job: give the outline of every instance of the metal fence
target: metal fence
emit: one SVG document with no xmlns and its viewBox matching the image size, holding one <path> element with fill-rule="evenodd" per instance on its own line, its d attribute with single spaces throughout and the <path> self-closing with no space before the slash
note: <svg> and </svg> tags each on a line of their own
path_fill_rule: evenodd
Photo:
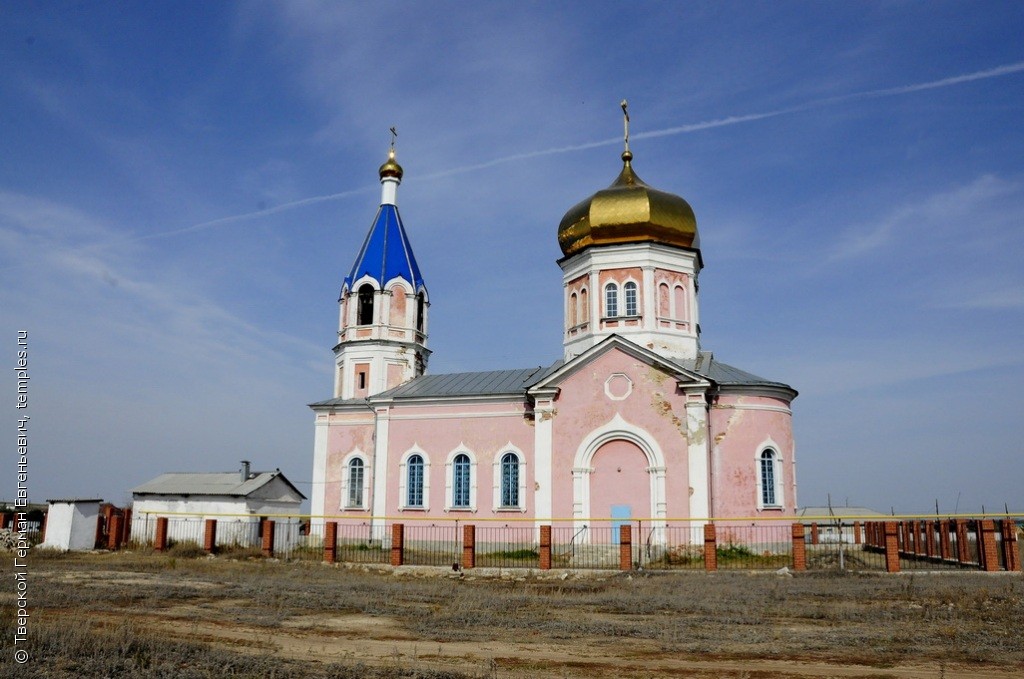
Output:
<svg viewBox="0 0 1024 679">
<path fill-rule="evenodd" d="M 219 553 L 310 560 L 328 560 L 328 534 L 334 538 L 330 561 L 446 567 L 690 570 L 825 570 L 870 571 L 972 569 L 981 570 L 1020 570 L 1021 544 L 1016 540 L 1017 525 L 1011 518 L 998 521 L 970 519 L 944 520 L 782 522 L 749 520 L 653 521 L 564 521 L 550 526 L 549 542 L 543 542 L 541 524 L 533 521 L 476 522 L 435 520 L 353 519 L 290 516 L 259 520 L 254 517 L 164 516 L 164 549 L 188 552 L 195 549 Z M 155 545 L 159 539 L 155 514 L 132 517 L 132 545 Z"/>
</svg>

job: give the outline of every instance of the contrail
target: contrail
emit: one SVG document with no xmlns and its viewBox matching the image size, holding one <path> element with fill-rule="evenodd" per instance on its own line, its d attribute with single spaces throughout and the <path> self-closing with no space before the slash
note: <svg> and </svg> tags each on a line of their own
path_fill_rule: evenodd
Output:
<svg viewBox="0 0 1024 679">
<path fill-rule="evenodd" d="M 853 100 L 894 96 L 941 88 L 1018 73 L 1024 71 L 1024 62 L 1018 62 L 989 69 L 927 82 L 858 92 L 813 100 L 789 107 L 754 113 L 730 116 L 706 121 L 639 133 L 632 135 L 634 139 L 665 137 L 722 127 L 753 122 Z M 142 236 L 131 240 L 144 240 L 179 235 L 280 212 L 303 206 L 347 197 L 376 190 L 375 185 L 362 188 L 289 202 L 267 209 L 215 219 L 179 229 Z M 617 137 L 607 139 L 504 156 L 481 163 L 462 166 L 425 175 L 419 179 L 433 179 L 485 169 L 504 164 L 540 157 L 577 152 L 594 148 L 622 144 L 622 138 Z"/>
</svg>

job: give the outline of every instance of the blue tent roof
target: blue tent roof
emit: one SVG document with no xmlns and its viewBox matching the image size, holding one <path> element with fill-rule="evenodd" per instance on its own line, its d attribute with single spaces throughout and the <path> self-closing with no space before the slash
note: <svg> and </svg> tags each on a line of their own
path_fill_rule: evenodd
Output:
<svg viewBox="0 0 1024 679">
<path fill-rule="evenodd" d="M 343 287 L 351 287 L 354 282 L 368 275 L 378 282 L 381 287 L 394 278 L 401 277 L 412 285 L 415 290 L 425 286 L 396 206 L 392 204 L 382 204 L 350 272 L 344 280 Z"/>
</svg>

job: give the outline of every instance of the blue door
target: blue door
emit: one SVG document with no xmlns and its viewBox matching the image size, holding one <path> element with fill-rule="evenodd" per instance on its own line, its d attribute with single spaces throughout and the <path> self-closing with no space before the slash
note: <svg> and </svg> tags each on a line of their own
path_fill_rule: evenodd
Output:
<svg viewBox="0 0 1024 679">
<path fill-rule="evenodd" d="M 611 538 L 612 544 L 619 544 L 620 540 L 620 532 L 619 527 L 623 525 L 629 525 L 631 517 L 631 505 L 611 505 L 611 522 L 612 534 Z"/>
</svg>

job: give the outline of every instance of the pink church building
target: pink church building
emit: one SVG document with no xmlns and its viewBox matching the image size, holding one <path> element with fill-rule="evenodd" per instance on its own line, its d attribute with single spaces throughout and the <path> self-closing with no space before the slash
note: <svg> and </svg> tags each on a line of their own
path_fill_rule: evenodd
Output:
<svg viewBox="0 0 1024 679">
<path fill-rule="evenodd" d="M 341 288 L 333 398 L 313 403 L 315 430 L 312 514 L 354 520 L 384 527 L 384 521 L 501 519 L 582 527 L 593 521 L 645 520 L 655 527 L 680 519 L 699 527 L 708 517 L 794 517 L 796 504 L 795 451 L 789 406 L 798 393 L 787 384 L 765 379 L 726 364 L 701 347 L 698 282 L 703 260 L 694 212 L 684 198 L 649 187 L 634 172 L 628 142 L 616 181 L 568 210 L 557 229 L 563 275 L 563 355 L 547 367 L 444 374 L 427 373 L 430 298 L 397 207 L 396 194 L 404 172 L 391 153 L 379 172 L 383 192 L 377 214 Z"/>
</svg>

